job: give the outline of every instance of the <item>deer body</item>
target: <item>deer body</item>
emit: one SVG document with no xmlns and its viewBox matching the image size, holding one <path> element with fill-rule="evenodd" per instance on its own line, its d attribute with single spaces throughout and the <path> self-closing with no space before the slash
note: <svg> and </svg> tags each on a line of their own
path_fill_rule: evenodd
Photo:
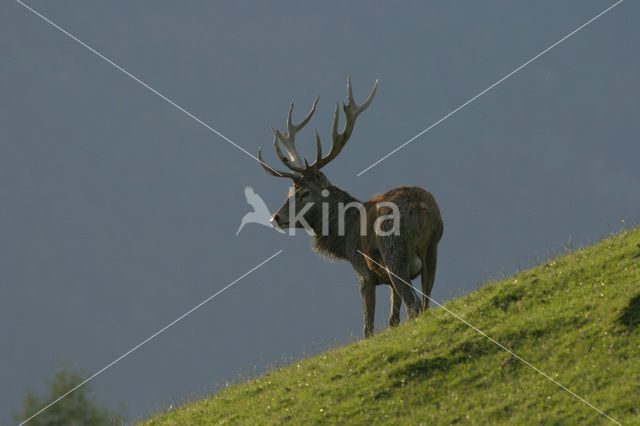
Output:
<svg viewBox="0 0 640 426">
<path fill-rule="evenodd" d="M 336 107 L 332 129 L 332 148 L 327 156 L 323 158 L 319 137 L 316 131 L 317 160 L 310 166 L 298 156 L 294 143 L 295 133 L 308 122 L 315 110 L 316 100 L 309 115 L 297 126 L 291 122 L 292 103 L 287 120 L 287 131 L 284 135 L 274 128 L 274 145 L 279 158 L 293 173 L 274 170 L 263 164 L 260 150 L 257 157 L 265 170 L 275 176 L 290 177 L 294 183 L 285 202 L 270 220 L 276 228 L 309 227 L 313 233 L 314 250 L 331 259 L 348 260 L 358 276 L 364 314 L 364 336 L 372 336 L 374 329 L 375 287 L 383 283 L 391 287 L 391 312 L 388 323 L 392 326 L 398 325 L 401 303 L 405 303 L 409 319 L 417 316 L 421 310 L 427 309 L 436 271 L 437 246 L 443 232 L 443 226 L 438 206 L 433 196 L 425 189 L 414 186 L 398 187 L 377 195 L 362 203 L 345 191 L 331 184 L 320 169 L 338 155 L 351 133 L 357 116 L 368 107 L 375 94 L 377 83 L 367 101 L 361 107 L 355 104 L 348 79 L 348 103 L 343 106 L 347 121 L 342 133 L 337 133 L 338 111 Z M 409 282 L 421 275 L 423 299 L 421 304 Z M 282 154 L 278 142 L 284 145 L 289 158 Z"/>
</svg>

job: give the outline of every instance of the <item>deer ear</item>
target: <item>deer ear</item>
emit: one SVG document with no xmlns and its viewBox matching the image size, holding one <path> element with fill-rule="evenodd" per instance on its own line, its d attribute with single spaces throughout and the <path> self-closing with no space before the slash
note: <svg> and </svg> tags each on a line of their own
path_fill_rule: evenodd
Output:
<svg viewBox="0 0 640 426">
<path fill-rule="evenodd" d="M 304 170 L 304 175 L 305 177 L 316 185 L 322 190 L 327 188 L 330 184 L 326 177 L 318 168 L 312 165 Z"/>
<path fill-rule="evenodd" d="M 330 184 L 328 180 L 322 173 L 318 171 L 318 175 L 317 173 L 320 189 L 321 187 L 321 190 L 327 189 Z"/>
</svg>

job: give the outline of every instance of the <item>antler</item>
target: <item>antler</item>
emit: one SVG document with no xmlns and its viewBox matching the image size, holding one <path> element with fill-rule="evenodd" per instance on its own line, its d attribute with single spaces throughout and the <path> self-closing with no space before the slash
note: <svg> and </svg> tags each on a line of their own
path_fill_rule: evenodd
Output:
<svg viewBox="0 0 640 426">
<path fill-rule="evenodd" d="M 326 157 L 322 157 L 322 150 L 319 136 L 316 130 L 316 161 L 310 166 L 320 169 L 333 160 L 341 151 L 351 135 L 358 115 L 368 108 L 374 98 L 377 88 L 378 80 L 376 80 L 372 90 L 366 101 L 360 106 L 357 105 L 353 96 L 350 78 L 348 76 L 347 83 L 348 100 L 346 105 L 343 101 L 343 108 L 346 120 L 342 132 L 338 134 L 339 108 L 339 104 L 336 105 L 332 127 L 332 145 L 329 153 Z"/>
<path fill-rule="evenodd" d="M 316 97 L 309 113 L 299 124 L 295 125 L 293 124 L 292 119 L 293 101 L 290 105 L 287 117 L 287 131 L 284 135 L 278 129 L 270 128 L 274 134 L 274 147 L 279 158 L 285 166 L 294 171 L 299 173 L 303 171 L 305 167 L 303 160 L 297 152 L 295 144 L 295 134 L 299 131 L 308 123 L 315 111 L 319 97 Z M 285 157 L 280 149 L 278 141 L 284 146 L 289 158 Z"/>
<path fill-rule="evenodd" d="M 274 176 L 279 177 L 283 177 L 296 178 L 300 176 L 295 173 L 280 171 L 272 168 L 266 164 L 263 160 L 261 155 L 261 151 L 262 147 L 259 147 L 257 157 L 258 161 L 263 169 L 268 173 Z"/>
<path fill-rule="evenodd" d="M 297 152 L 295 145 L 295 135 L 300 130 L 308 123 L 315 111 L 319 97 L 316 98 L 309 113 L 299 124 L 294 125 L 292 121 L 293 101 L 290 105 L 287 117 L 287 131 L 284 135 L 278 130 L 271 127 L 271 129 L 274 134 L 274 141 L 273 139 L 274 148 L 278 157 L 285 166 L 296 173 L 285 172 L 276 170 L 266 165 L 263 161 L 261 155 L 261 146 L 258 151 L 258 159 L 263 169 L 273 176 L 295 178 L 305 170 L 306 160 L 304 165 L 302 159 Z M 279 142 L 284 146 L 289 158 L 284 155 L 280 149 Z"/>
<path fill-rule="evenodd" d="M 327 156 L 323 158 L 321 143 L 317 130 L 315 131 L 316 145 L 316 158 L 313 164 L 309 165 L 306 160 L 303 160 L 297 152 L 295 145 L 295 134 L 308 123 L 314 113 L 319 97 L 316 98 L 308 115 L 297 125 L 293 125 L 292 118 L 293 103 L 290 104 L 287 119 L 287 131 L 284 135 L 278 129 L 270 128 L 274 134 L 274 147 L 278 157 L 284 165 L 295 173 L 280 171 L 271 168 L 264 163 L 261 156 L 261 146 L 258 151 L 258 160 L 265 171 L 274 176 L 297 178 L 306 170 L 310 168 L 320 169 L 330 162 L 339 154 L 351 135 L 358 115 L 368 108 L 374 98 L 379 80 L 376 80 L 370 95 L 362 105 L 358 106 L 353 96 L 350 79 L 348 76 L 347 81 L 347 103 L 342 102 L 346 120 L 342 132 L 338 134 L 339 110 L 339 104 L 336 105 L 332 127 L 332 146 Z M 283 145 L 287 153 L 288 159 L 281 150 L 279 143 Z"/>
</svg>

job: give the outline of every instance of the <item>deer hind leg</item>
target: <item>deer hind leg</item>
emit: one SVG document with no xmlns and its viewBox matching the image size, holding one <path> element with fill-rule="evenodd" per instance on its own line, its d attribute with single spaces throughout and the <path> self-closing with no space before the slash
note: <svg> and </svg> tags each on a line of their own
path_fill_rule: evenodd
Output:
<svg viewBox="0 0 640 426">
<path fill-rule="evenodd" d="M 407 262 L 408 256 L 405 254 L 400 255 L 400 250 L 392 250 L 388 248 L 385 250 L 381 250 L 384 263 L 392 285 L 395 290 L 401 297 L 407 308 L 407 312 L 410 319 L 415 317 L 420 313 L 421 309 L 420 301 L 417 297 L 412 285 L 409 273 L 409 266 Z"/>
<path fill-rule="evenodd" d="M 402 301 L 400 294 L 394 289 L 393 285 L 390 285 L 391 301 L 391 312 L 389 318 L 389 326 L 392 327 L 399 325 L 400 321 L 400 312 Z"/>
<path fill-rule="evenodd" d="M 422 309 L 426 311 L 429 307 L 432 289 L 433 288 L 436 270 L 437 258 L 437 242 L 430 245 L 422 265 L 421 275 L 422 293 Z"/>
</svg>

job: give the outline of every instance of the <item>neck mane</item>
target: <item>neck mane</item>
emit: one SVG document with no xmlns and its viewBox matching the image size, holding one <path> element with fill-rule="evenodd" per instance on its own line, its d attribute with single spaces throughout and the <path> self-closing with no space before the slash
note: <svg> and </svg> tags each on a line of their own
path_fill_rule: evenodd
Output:
<svg viewBox="0 0 640 426">
<path fill-rule="evenodd" d="M 313 238 L 313 249 L 320 254 L 330 259 L 347 259 L 346 247 L 347 239 L 354 230 L 360 226 L 360 213 L 358 209 L 354 208 L 347 209 L 344 214 L 344 230 L 343 235 L 339 235 L 339 204 L 346 205 L 352 202 L 360 202 L 345 191 L 335 186 L 329 185 L 330 196 L 325 201 L 328 205 L 328 233 L 324 236 L 322 226 L 322 220 L 321 218 L 310 225 L 316 234 Z"/>
</svg>

